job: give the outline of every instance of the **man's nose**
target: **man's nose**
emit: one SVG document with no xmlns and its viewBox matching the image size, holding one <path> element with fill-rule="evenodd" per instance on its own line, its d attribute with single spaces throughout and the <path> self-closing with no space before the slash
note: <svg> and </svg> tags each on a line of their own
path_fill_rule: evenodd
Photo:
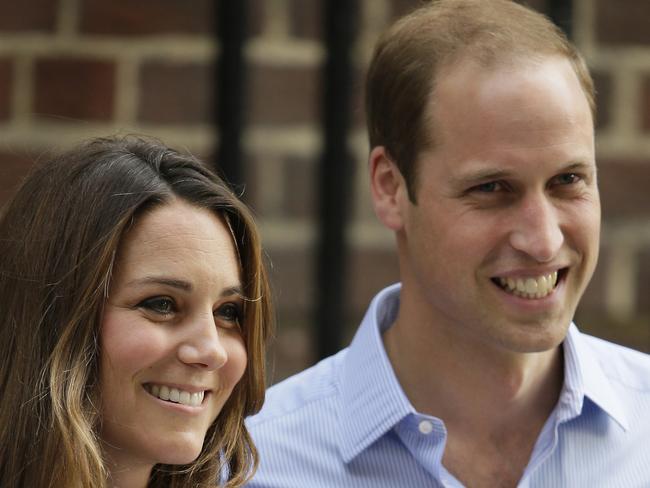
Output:
<svg viewBox="0 0 650 488">
<path fill-rule="evenodd" d="M 564 237 L 557 210 L 547 195 L 529 195 L 523 199 L 513 215 L 512 228 L 510 236 L 510 243 L 513 248 L 528 255 L 536 261 L 540 263 L 550 262 L 556 257 L 564 242 Z"/>
<path fill-rule="evenodd" d="M 192 323 L 178 348 L 178 356 L 181 361 L 186 364 L 209 370 L 216 370 L 225 365 L 228 359 L 228 354 L 224 344 L 223 340 L 215 323 L 212 313 L 208 313 L 194 318 Z"/>
</svg>

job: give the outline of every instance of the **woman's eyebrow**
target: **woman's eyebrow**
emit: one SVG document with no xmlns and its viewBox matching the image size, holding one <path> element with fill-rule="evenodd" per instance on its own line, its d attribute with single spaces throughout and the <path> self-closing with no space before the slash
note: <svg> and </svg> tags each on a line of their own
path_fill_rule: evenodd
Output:
<svg viewBox="0 0 650 488">
<path fill-rule="evenodd" d="M 235 286 L 229 287 L 224 289 L 221 293 L 221 297 L 233 295 L 236 295 L 243 298 L 244 297 L 242 288 L 239 284 Z"/>
<path fill-rule="evenodd" d="M 187 292 L 192 291 L 193 287 L 191 283 L 187 281 L 177 279 L 169 278 L 162 276 L 146 276 L 148 277 L 140 278 L 136 279 L 130 282 L 125 285 L 130 287 L 135 286 L 147 285 L 152 284 L 156 284 L 168 286 L 182 290 Z"/>
<path fill-rule="evenodd" d="M 148 276 L 143 278 L 139 278 L 127 283 L 127 287 L 133 287 L 154 284 L 167 286 L 187 292 L 191 292 L 193 289 L 193 284 L 185 280 L 163 277 L 165 276 Z M 220 294 L 221 297 L 233 295 L 243 296 L 243 290 L 242 286 L 238 284 L 239 285 L 230 286 L 222 290 Z"/>
</svg>

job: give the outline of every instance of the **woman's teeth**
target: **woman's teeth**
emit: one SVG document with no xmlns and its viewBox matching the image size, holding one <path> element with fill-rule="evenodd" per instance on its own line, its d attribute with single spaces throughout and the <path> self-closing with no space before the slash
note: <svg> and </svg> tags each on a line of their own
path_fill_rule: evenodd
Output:
<svg viewBox="0 0 650 488">
<path fill-rule="evenodd" d="M 558 279 L 558 272 L 556 271 L 547 275 L 543 275 L 535 278 L 533 277 L 523 278 L 499 277 L 498 282 L 504 290 L 520 297 L 531 299 L 543 298 L 551 293 L 554 289 Z"/>
<path fill-rule="evenodd" d="M 149 393 L 162 400 L 189 406 L 199 406 L 203 401 L 205 392 L 203 391 L 194 393 L 165 386 L 153 385 L 147 385 L 146 388 Z"/>
</svg>

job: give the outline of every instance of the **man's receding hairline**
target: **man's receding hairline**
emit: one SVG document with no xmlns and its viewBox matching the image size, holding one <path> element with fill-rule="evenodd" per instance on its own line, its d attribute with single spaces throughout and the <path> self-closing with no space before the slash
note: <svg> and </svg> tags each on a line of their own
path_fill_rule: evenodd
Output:
<svg viewBox="0 0 650 488">
<path fill-rule="evenodd" d="M 441 64 L 431 76 L 431 84 L 424 108 L 422 119 L 423 126 L 430 129 L 424 132 L 427 134 L 415 156 L 412 167 L 414 186 L 412 204 L 417 205 L 419 186 L 419 180 L 418 176 L 421 156 L 426 153 L 435 150 L 439 142 L 439 138 L 437 128 L 441 127 L 441 121 L 434 121 L 435 98 L 439 80 L 450 74 L 464 63 L 473 63 L 485 73 L 493 73 L 503 69 L 510 69 L 514 70 L 523 67 L 537 68 L 550 61 L 566 61 L 575 77 L 581 92 L 590 109 L 594 125 L 595 117 L 587 95 L 577 73 L 572 64 L 570 57 L 556 52 L 529 54 L 525 49 L 518 52 L 506 52 L 487 61 L 475 55 L 471 51 L 457 56 L 451 56 Z"/>
</svg>

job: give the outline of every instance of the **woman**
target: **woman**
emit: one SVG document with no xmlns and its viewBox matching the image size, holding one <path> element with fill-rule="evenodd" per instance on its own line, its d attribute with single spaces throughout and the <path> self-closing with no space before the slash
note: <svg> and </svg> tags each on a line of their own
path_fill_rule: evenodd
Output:
<svg viewBox="0 0 650 488">
<path fill-rule="evenodd" d="M 242 419 L 261 408 L 264 391 L 264 350 L 272 319 L 270 295 L 257 232 L 249 210 L 229 191 L 224 182 L 194 159 L 145 138 L 100 138 L 38 167 L 26 180 L 14 199 L 3 209 L 0 224 L 0 487 L 11 487 L 192 486 L 241 486 L 257 466 L 257 454 Z"/>
</svg>

